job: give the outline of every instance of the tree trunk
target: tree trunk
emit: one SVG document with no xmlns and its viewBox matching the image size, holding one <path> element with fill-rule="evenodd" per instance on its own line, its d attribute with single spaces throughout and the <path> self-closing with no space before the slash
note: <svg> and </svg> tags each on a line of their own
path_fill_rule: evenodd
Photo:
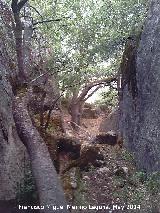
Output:
<svg viewBox="0 0 160 213">
<path fill-rule="evenodd" d="M 24 24 L 23 43 L 24 57 L 24 62 L 25 72 L 26 72 L 28 77 L 31 77 L 32 73 L 32 62 L 34 61 L 31 61 L 31 53 L 32 39 L 33 29 L 32 22 L 32 18 L 29 2 L 26 2 L 24 9 L 25 13 Z"/>
<path fill-rule="evenodd" d="M 18 68 L 19 72 L 19 81 L 22 81 L 23 82 L 27 80 L 27 76 L 25 72 L 24 65 L 24 57 L 23 53 L 22 36 L 22 24 L 20 20 L 19 14 L 14 14 L 15 22 L 16 22 L 16 26 L 14 30 L 16 45 L 17 61 Z"/>
<path fill-rule="evenodd" d="M 75 129 L 77 132 L 79 129 L 80 124 L 81 126 L 81 122 L 82 108 L 82 104 L 78 103 L 74 104 L 76 103 L 71 103 L 70 106 L 71 124 L 74 130 Z"/>
<path fill-rule="evenodd" d="M 112 81 L 113 82 L 117 81 L 117 77 L 108 77 L 103 79 L 97 80 L 87 84 L 85 84 L 84 88 L 80 90 L 80 89 L 77 88 L 73 93 L 69 107 L 69 112 L 71 116 L 71 120 L 72 126 L 75 130 L 78 130 L 80 125 L 81 125 L 81 119 L 83 106 L 86 100 L 92 96 L 101 86 L 99 86 L 103 84 L 107 85 L 110 85 Z M 92 91 L 91 93 L 91 89 L 94 87 L 97 87 Z M 80 91 L 80 95 L 79 93 Z"/>
<path fill-rule="evenodd" d="M 18 98 L 18 97 L 14 99 L 13 104 L 13 115 L 15 122 L 18 134 L 20 138 L 26 147 L 30 157 L 31 161 L 32 171 L 35 178 L 37 188 L 39 196 L 40 205 L 44 205 L 46 209 L 41 211 L 44 212 L 53 212 L 52 208 L 47 209 L 47 205 L 53 205 L 58 207 L 63 206 L 63 210 L 60 210 L 60 212 L 68 212 L 66 208 L 66 203 L 63 191 L 59 180 L 51 159 L 46 145 L 36 129 L 32 124 L 30 117 L 28 113 L 27 107 L 25 102 L 25 98 Z"/>
<path fill-rule="evenodd" d="M 24 0 L 19 2 L 16 0 L 12 0 L 11 6 L 14 17 L 15 24 L 14 28 L 14 32 L 16 47 L 17 60 L 18 70 L 19 71 L 18 76 L 18 84 L 22 84 L 26 82 L 27 80 L 27 73 L 25 72 L 24 59 L 23 42 L 23 36 L 22 38 L 23 32 L 23 25 L 21 21 L 21 18 L 20 11 L 25 4 L 28 0 Z"/>
</svg>

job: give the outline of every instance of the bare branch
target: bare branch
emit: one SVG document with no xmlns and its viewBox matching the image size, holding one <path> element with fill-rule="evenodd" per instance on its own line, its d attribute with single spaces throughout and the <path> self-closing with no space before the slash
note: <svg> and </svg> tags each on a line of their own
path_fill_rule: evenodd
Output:
<svg viewBox="0 0 160 213">
<path fill-rule="evenodd" d="M 40 78 L 50 73 L 49 72 L 48 70 L 47 72 L 43 73 L 37 77 L 35 79 L 31 80 L 29 84 L 32 84 L 33 83 Z"/>
<path fill-rule="evenodd" d="M 117 77 L 115 75 L 114 77 L 110 77 L 97 80 L 94 81 L 88 84 L 88 85 L 93 87 L 94 86 L 102 84 L 106 84 L 111 83 L 115 81 L 117 81 Z"/>
<path fill-rule="evenodd" d="M 47 120 L 44 128 L 45 128 L 45 131 L 47 129 L 50 121 L 52 111 L 60 98 L 63 96 L 63 93 L 57 97 L 53 102 L 50 108 L 47 116 Z"/>
<path fill-rule="evenodd" d="M 60 19 L 56 19 L 46 20 L 40 21 L 33 23 L 34 26 L 38 24 L 48 23 L 53 22 L 57 22 L 62 20 L 62 18 L 58 18 Z"/>
<path fill-rule="evenodd" d="M 118 88 L 113 86 L 114 85 L 109 84 L 111 85 L 109 85 L 110 89 L 118 90 Z"/>
<path fill-rule="evenodd" d="M 18 4 L 18 1 L 16 0 L 12 0 L 11 7 L 12 7 L 12 11 L 14 15 L 15 27 L 14 32 L 16 45 L 16 49 L 17 59 L 19 75 L 18 76 L 19 80 L 18 80 L 20 85 L 27 81 L 27 73 L 25 72 L 24 61 L 23 53 L 22 36 L 22 31 L 23 27 L 20 16 L 20 10 L 28 0 L 21 0 Z"/>
<path fill-rule="evenodd" d="M 76 123 L 72 121 L 71 122 L 75 125 L 85 133 L 86 133 L 87 139 L 91 139 L 92 137 L 91 133 L 82 127 L 80 126 Z"/>
<path fill-rule="evenodd" d="M 40 13 L 35 7 L 30 5 L 30 7 L 36 11 L 37 13 L 42 19 L 43 21 L 43 17 Z"/>
<path fill-rule="evenodd" d="M 21 0 L 18 4 L 18 10 L 19 12 L 28 0 Z"/>
<path fill-rule="evenodd" d="M 59 71 L 55 71 L 55 72 L 48 71 L 44 73 L 41 74 L 35 78 L 30 81 L 29 84 L 30 85 L 38 80 L 38 79 L 47 75 L 50 76 L 54 75 L 60 72 L 60 69 Z"/>
<path fill-rule="evenodd" d="M 85 101 L 89 99 L 94 93 L 102 87 L 103 86 L 99 86 L 95 88 L 84 100 Z"/>
<path fill-rule="evenodd" d="M 106 78 L 94 81 L 85 86 L 80 95 L 79 96 L 77 101 L 80 102 L 78 101 L 82 101 L 84 100 L 86 95 L 88 94 L 89 90 L 93 88 L 95 86 L 101 85 L 104 84 L 109 84 L 114 81 L 117 81 L 117 77 L 110 77 Z"/>
</svg>

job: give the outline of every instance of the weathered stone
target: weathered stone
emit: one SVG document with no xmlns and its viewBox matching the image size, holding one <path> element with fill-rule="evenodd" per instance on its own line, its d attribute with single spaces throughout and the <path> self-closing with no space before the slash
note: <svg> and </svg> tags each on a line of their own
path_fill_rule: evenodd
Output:
<svg viewBox="0 0 160 213">
<path fill-rule="evenodd" d="M 24 177 L 24 171 L 26 164 L 25 166 L 27 156 L 26 151 L 24 146 L 18 137 L 15 128 L 12 115 L 12 96 L 11 87 L 5 76 L 6 75 L 6 71 L 4 66 L 0 63 L 0 77 L 1 75 L 0 84 L 0 200 L 6 200 L 15 199 L 17 191 L 17 185 L 21 182 Z"/>
<path fill-rule="evenodd" d="M 1 34 L 0 39 L 0 212 L 12 212 L 14 205 L 14 200 L 18 191 L 18 187 L 24 182 L 24 177 L 26 166 L 28 167 L 28 156 L 25 148 L 18 136 L 16 131 L 15 124 L 13 120 L 12 111 L 12 99 L 13 95 L 10 83 L 7 79 L 9 79 L 15 85 L 13 81 L 17 72 L 17 68 L 15 63 L 15 59 L 16 55 L 14 51 L 15 46 L 13 36 L 13 31 L 11 27 L 11 12 L 5 3 L 5 1 L 0 1 L 0 21 L 1 25 L 0 34 Z"/>
<path fill-rule="evenodd" d="M 160 2 L 157 0 L 151 0 L 150 8 L 146 22 L 143 30 L 138 48 L 137 56 L 133 48 L 131 51 L 132 61 L 127 59 L 129 64 L 127 72 L 129 77 L 128 79 L 123 75 L 124 69 L 121 72 L 122 78 L 121 97 L 120 104 L 121 114 L 121 118 L 120 127 L 123 133 L 123 138 L 125 139 L 126 145 L 134 154 L 138 167 L 145 170 L 148 172 L 156 171 L 160 171 L 160 103 L 160 73 L 159 69 L 160 65 L 160 32 L 159 28 L 160 22 Z M 133 65 L 134 59 L 136 59 L 135 68 L 133 74 Z M 131 81 L 137 89 L 133 91 L 133 86 L 131 89 Z M 132 56 L 135 54 L 135 57 Z"/>
</svg>

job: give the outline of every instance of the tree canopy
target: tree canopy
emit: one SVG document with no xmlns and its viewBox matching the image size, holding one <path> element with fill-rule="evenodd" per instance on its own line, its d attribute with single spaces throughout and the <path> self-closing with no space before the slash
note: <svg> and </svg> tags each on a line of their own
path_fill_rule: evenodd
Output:
<svg viewBox="0 0 160 213">
<path fill-rule="evenodd" d="M 110 1 L 83 0 L 69 1 L 71 0 L 57 1 L 45 1 L 37 0 L 35 1 L 30 1 L 34 30 L 33 36 L 35 40 L 39 40 L 39 44 L 36 44 L 41 46 L 41 53 L 44 59 L 47 52 L 47 65 L 50 69 L 58 72 L 59 82 L 62 88 L 69 86 L 69 91 L 73 91 L 76 87 L 80 89 L 83 84 L 91 80 L 103 78 L 112 74 L 117 71 L 118 60 L 121 55 L 121 52 L 128 36 L 136 34 L 140 32 L 143 25 L 143 20 L 145 16 L 147 7 L 147 3 L 145 0 L 133 1 L 114 0 Z"/>
</svg>

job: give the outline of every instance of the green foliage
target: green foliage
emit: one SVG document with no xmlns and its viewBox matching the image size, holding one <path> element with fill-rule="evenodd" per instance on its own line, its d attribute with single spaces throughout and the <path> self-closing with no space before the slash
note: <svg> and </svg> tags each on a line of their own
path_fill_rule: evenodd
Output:
<svg viewBox="0 0 160 213">
<path fill-rule="evenodd" d="M 92 81 L 113 75 L 117 72 L 123 48 L 126 40 L 129 35 L 134 35 L 140 32 L 143 25 L 143 21 L 147 12 L 148 1 L 142 0 L 137 1 L 135 0 L 114 0 L 110 1 L 98 0 L 67 0 L 59 1 L 55 0 L 51 1 L 35 0 L 30 0 L 29 2 L 31 6 L 30 8 L 33 21 L 33 39 L 32 43 L 34 55 L 34 63 L 39 65 L 43 61 L 44 63 L 43 68 L 55 73 L 61 89 L 67 91 L 65 92 L 71 95 L 76 90 L 81 90 L 82 86 Z M 24 16 L 24 11 L 22 10 L 21 15 Z M 10 4 L 10 0 L 6 1 Z"/>
<path fill-rule="evenodd" d="M 68 87 L 69 92 L 73 92 L 76 89 L 80 89 L 83 84 L 98 78 L 102 78 L 116 72 L 119 63 L 115 63 L 119 59 L 126 39 L 130 34 L 134 34 L 141 30 L 146 11 L 147 5 L 146 0 L 132 1 L 116 0 L 110 1 L 80 0 L 72 1 L 74 0 L 55 1 L 30 0 L 31 4 L 40 13 L 37 13 L 32 7 L 32 11 L 34 22 L 45 20 L 60 20 L 37 25 L 39 30 L 34 33 L 35 39 L 37 36 L 41 37 L 41 52 L 43 57 L 47 57 L 48 65 L 50 69 L 58 72 L 59 83 L 62 89 Z M 114 63 L 117 65 L 113 69 L 109 69 L 102 65 L 105 63 Z M 46 55 L 46 51 L 42 51 L 43 48 L 49 48 L 50 53 Z M 38 44 L 34 44 L 36 48 Z"/>
<path fill-rule="evenodd" d="M 112 109 L 117 105 L 118 101 L 118 93 L 117 91 L 113 89 L 109 89 L 108 91 L 104 92 L 101 93 L 100 96 L 99 100 L 96 101 L 96 103 L 98 106 L 102 106 L 102 104 L 104 108 L 105 107 L 107 109 Z"/>
<path fill-rule="evenodd" d="M 117 186 L 117 190 L 113 194 L 114 199 L 119 198 L 122 203 L 124 202 L 127 204 L 141 205 L 141 209 L 143 209 L 145 213 L 146 208 L 149 212 L 158 212 L 157 209 L 159 205 L 159 201 L 160 185 L 160 175 L 157 171 L 157 173 L 153 173 L 149 175 L 142 171 L 136 171 L 130 175 L 125 179 L 121 177 L 116 177 L 115 176 L 114 181 Z"/>
<path fill-rule="evenodd" d="M 77 170 L 76 175 L 77 182 L 78 186 L 78 188 L 79 189 L 75 190 L 74 197 L 75 197 L 74 201 L 75 205 L 80 206 L 88 205 L 88 199 L 86 194 L 86 190 L 88 186 L 87 185 L 83 179 L 82 181 L 82 175 L 81 177 L 80 171 Z"/>
<path fill-rule="evenodd" d="M 37 204 L 38 200 L 38 196 L 34 180 L 32 174 L 30 170 L 28 170 L 25 175 L 24 179 L 21 184 L 17 185 L 17 190 L 16 188 L 17 194 L 17 199 L 16 197 L 17 203 L 25 205 L 29 205 L 30 204 L 32 205 Z"/>
<path fill-rule="evenodd" d="M 128 150 L 124 150 L 126 151 L 123 151 L 123 159 L 127 161 L 133 162 L 134 161 L 134 157 L 132 153 L 131 154 Z"/>
<path fill-rule="evenodd" d="M 136 184 L 136 188 L 132 183 L 131 185 L 131 181 L 125 180 L 122 178 L 119 177 L 115 180 L 114 180 L 116 184 L 120 189 L 116 191 L 113 193 L 113 197 L 116 198 L 118 197 L 121 201 L 123 204 L 123 202 L 127 204 L 132 204 L 137 205 L 141 204 L 142 201 L 145 197 L 145 191 L 140 188 L 141 185 Z"/>
<path fill-rule="evenodd" d="M 130 180 L 136 184 L 141 183 L 143 183 L 146 187 L 147 191 L 153 195 L 158 195 L 156 194 L 160 193 L 160 174 L 159 172 L 155 172 L 149 175 L 146 174 L 146 172 L 140 171 L 136 172 L 135 172 L 133 176 L 132 176 Z"/>
<path fill-rule="evenodd" d="M 141 171 L 137 172 L 136 171 L 134 178 L 135 176 L 135 180 L 136 180 L 143 183 L 146 181 L 147 176 L 145 172 Z"/>
<path fill-rule="evenodd" d="M 148 190 L 154 195 L 158 194 L 159 192 L 160 194 L 160 172 L 156 172 L 152 173 L 152 174 L 148 176 L 146 184 Z"/>
</svg>

